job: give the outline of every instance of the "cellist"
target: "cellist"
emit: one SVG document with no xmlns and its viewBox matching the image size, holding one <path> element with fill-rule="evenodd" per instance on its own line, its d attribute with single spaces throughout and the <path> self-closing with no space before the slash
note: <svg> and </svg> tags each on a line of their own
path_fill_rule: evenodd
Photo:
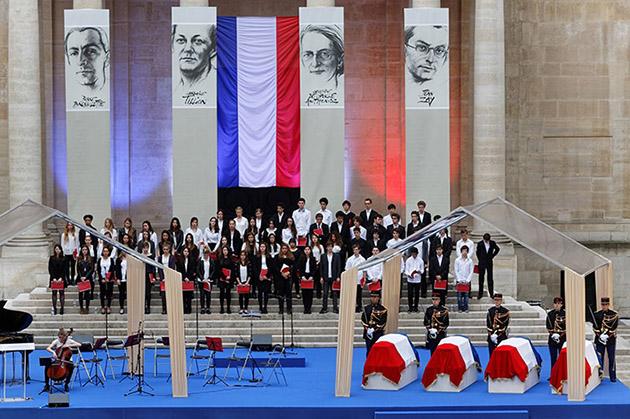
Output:
<svg viewBox="0 0 630 419">
<path fill-rule="evenodd" d="M 80 347 L 80 344 L 69 337 L 72 332 L 72 328 L 69 333 L 63 327 L 58 330 L 57 338 L 45 349 L 52 354 L 53 360 L 51 364 L 46 366 L 44 375 L 45 377 L 45 384 L 44 391 L 50 391 L 50 373 L 52 369 L 57 368 L 61 366 L 65 367 L 64 388 L 65 392 L 69 391 L 69 384 L 71 379 L 74 366 L 71 359 L 71 355 L 68 357 L 63 354 L 66 348 L 70 350 Z"/>
</svg>

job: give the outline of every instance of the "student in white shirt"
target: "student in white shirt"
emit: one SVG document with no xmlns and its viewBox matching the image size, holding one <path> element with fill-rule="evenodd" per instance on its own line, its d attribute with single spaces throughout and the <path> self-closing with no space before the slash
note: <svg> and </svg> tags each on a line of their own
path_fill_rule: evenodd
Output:
<svg viewBox="0 0 630 419">
<path fill-rule="evenodd" d="M 202 249 L 204 244 L 204 232 L 198 226 L 199 222 L 197 217 L 192 217 L 190 221 L 190 227 L 185 230 L 184 237 L 188 234 L 192 234 L 194 244 L 200 249 Z"/>
<path fill-rule="evenodd" d="M 68 348 L 72 349 L 79 348 L 81 344 L 71 339 L 69 336 L 72 332 L 72 328 L 68 333 L 64 328 L 60 328 L 56 337 L 46 349 L 47 351 L 51 353 L 54 359 L 57 359 L 60 348 Z M 73 376 L 72 372 L 74 368 L 74 364 L 69 360 L 70 362 L 66 364 L 66 367 L 69 371 L 65 379 L 64 389 L 67 393 L 69 390 L 69 384 Z M 50 380 L 48 376 L 48 371 L 51 365 L 47 365 L 45 368 L 44 378 L 45 376 L 45 384 L 44 391 L 50 391 Z"/>
<path fill-rule="evenodd" d="M 349 240 L 352 240 L 354 237 L 354 229 L 357 228 L 360 230 L 360 238 L 367 241 L 367 229 L 361 225 L 361 218 L 357 216 L 355 216 L 353 220 L 353 225 L 350 227 L 349 232 Z"/>
<path fill-rule="evenodd" d="M 207 246 L 211 252 L 215 252 L 218 250 L 218 246 L 221 238 L 221 234 L 218 225 L 218 221 L 216 217 L 210 217 L 209 224 L 206 228 L 204 232 L 204 241 Z"/>
<path fill-rule="evenodd" d="M 71 223 L 67 223 L 61 237 L 61 246 L 63 251 L 65 267 L 65 278 L 68 285 L 73 285 L 76 280 L 75 270 L 76 268 L 76 261 L 78 254 L 78 248 L 79 242 L 78 235 L 75 231 L 75 226 Z"/>
<path fill-rule="evenodd" d="M 400 231 L 397 229 L 393 229 L 392 234 L 393 238 L 387 241 L 386 246 L 388 249 L 393 247 L 397 244 L 403 241 L 400 237 Z M 401 275 L 404 271 L 404 261 L 405 260 L 401 259 Z"/>
<path fill-rule="evenodd" d="M 235 209 L 236 216 L 234 219 L 236 226 L 236 230 L 239 231 L 241 237 L 243 237 L 246 230 L 247 230 L 248 226 L 248 222 L 247 218 L 243 217 L 243 208 L 239 206 L 238 205 Z"/>
<path fill-rule="evenodd" d="M 474 249 L 474 243 L 469 237 L 468 231 L 464 229 L 463 228 L 460 232 L 461 236 L 460 240 L 457 241 L 456 246 L 456 256 L 459 257 L 461 256 L 461 247 L 465 245 L 466 246 L 468 247 L 469 251 L 469 257 L 470 255 L 470 249 Z"/>
<path fill-rule="evenodd" d="M 361 251 L 360 246 L 355 244 L 352 248 L 353 254 L 346 261 L 345 270 L 348 270 L 364 262 L 365 262 L 365 258 L 361 255 Z M 358 313 L 362 312 L 362 287 L 365 276 L 365 271 L 359 271 L 357 275 L 357 286 L 356 303 L 356 307 L 355 312 Z"/>
<path fill-rule="evenodd" d="M 126 254 L 122 251 L 117 260 L 116 269 L 117 282 L 119 294 L 119 313 L 124 315 L 124 305 L 126 297 L 127 291 L 127 265 Z"/>
<path fill-rule="evenodd" d="M 393 224 L 392 215 L 397 213 L 397 208 L 395 204 L 391 203 L 387 206 L 388 214 L 383 217 L 383 225 L 386 229 L 388 226 Z"/>
<path fill-rule="evenodd" d="M 456 288 L 458 284 L 466 284 L 468 287 L 468 291 L 457 291 L 458 311 L 461 312 L 468 312 L 468 302 L 470 286 L 474 268 L 472 259 L 468 257 L 469 249 L 467 245 L 464 245 L 460 248 L 461 256 L 456 259 L 455 264 L 455 276 Z"/>
<path fill-rule="evenodd" d="M 405 274 L 407 278 L 408 298 L 408 312 L 418 312 L 418 307 L 420 287 L 421 277 L 426 269 L 423 261 L 419 254 L 417 247 L 412 247 L 410 257 L 408 257 L 405 263 Z"/>
<path fill-rule="evenodd" d="M 320 210 L 317 211 L 316 214 L 322 214 L 323 218 L 323 223 L 327 224 L 330 227 L 333 221 L 333 212 L 328 209 L 327 208 L 329 202 L 327 198 L 326 197 L 322 197 L 319 201 L 320 206 Z"/>
<path fill-rule="evenodd" d="M 296 230 L 297 230 L 297 235 L 296 239 L 299 247 L 303 247 L 306 243 L 306 238 L 308 234 L 311 223 L 311 211 L 305 208 L 305 202 L 306 202 L 304 198 L 298 198 L 298 209 L 294 210 L 292 215 Z"/>
<path fill-rule="evenodd" d="M 383 265 L 381 262 L 380 264 L 374 265 L 370 267 L 366 271 L 366 278 L 368 283 L 381 282 L 383 273 Z M 378 247 L 374 246 L 371 251 L 372 256 L 377 256 L 380 252 Z"/>
<path fill-rule="evenodd" d="M 291 216 L 286 219 L 286 227 L 282 229 L 281 236 L 282 234 L 282 243 L 287 244 L 289 244 L 290 240 L 297 240 L 297 230 L 295 226 L 294 220 Z"/>
</svg>

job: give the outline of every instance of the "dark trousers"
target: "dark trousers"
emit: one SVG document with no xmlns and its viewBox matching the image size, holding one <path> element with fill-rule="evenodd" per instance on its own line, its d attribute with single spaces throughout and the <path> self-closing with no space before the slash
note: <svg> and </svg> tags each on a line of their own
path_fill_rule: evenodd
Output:
<svg viewBox="0 0 630 419">
<path fill-rule="evenodd" d="M 308 314 L 311 313 L 314 290 L 312 289 L 302 289 L 302 296 L 304 308 L 304 313 Z"/>
<path fill-rule="evenodd" d="M 315 289 L 315 297 L 319 299 L 323 298 L 322 297 L 322 293 L 323 287 L 320 281 L 316 280 L 315 281 L 314 287 Z"/>
<path fill-rule="evenodd" d="M 239 294 L 239 306 L 241 310 L 248 310 L 249 299 L 250 297 L 249 293 L 245 294 Z"/>
<path fill-rule="evenodd" d="M 101 308 L 107 307 L 111 307 L 111 304 L 113 292 L 113 281 L 99 281 L 100 289 L 100 298 Z"/>
<path fill-rule="evenodd" d="M 494 350 L 502 341 L 507 339 L 507 336 L 505 335 L 498 335 L 497 342 L 496 344 L 493 343 L 489 335 L 487 340 L 488 344 L 489 356 L 491 356 Z"/>
<path fill-rule="evenodd" d="M 438 293 L 440 296 L 440 301 L 441 305 L 446 305 L 447 288 L 446 290 L 434 290 L 434 292 Z"/>
<path fill-rule="evenodd" d="M 52 293 L 52 303 L 55 314 L 56 314 L 57 306 L 57 297 L 59 294 L 59 298 L 62 310 L 64 309 L 65 301 L 65 290 L 53 290 Z"/>
<path fill-rule="evenodd" d="M 420 283 L 415 283 L 407 282 L 408 299 L 408 303 L 409 311 L 413 311 L 418 309 L 419 298 L 420 292 Z"/>
<path fill-rule="evenodd" d="M 441 340 L 445 338 L 447 334 L 443 333 L 439 333 L 435 339 L 431 339 L 427 333 L 426 344 L 426 348 L 430 350 L 430 354 L 433 355 L 433 354 Z"/>
<path fill-rule="evenodd" d="M 220 284 L 219 286 L 220 296 L 219 294 L 220 300 L 220 305 L 222 312 L 224 309 L 224 305 L 226 304 L 227 305 L 227 309 L 230 310 L 231 302 L 231 289 L 228 285 Z"/>
<path fill-rule="evenodd" d="M 192 313 L 192 302 L 194 294 L 194 291 L 183 291 L 183 304 L 184 314 L 188 314 Z"/>
<path fill-rule="evenodd" d="M 603 345 L 597 338 L 596 343 L 596 349 L 602 369 L 604 368 L 604 357 L 607 352 L 608 358 L 609 376 L 611 381 L 616 381 L 616 366 L 615 362 L 616 338 L 609 338 L 607 345 Z"/>
<path fill-rule="evenodd" d="M 203 286 L 204 282 L 198 284 L 200 295 L 200 301 L 201 309 L 210 310 L 211 300 L 211 291 L 206 291 Z"/>
<path fill-rule="evenodd" d="M 356 297 L 355 301 L 356 305 L 356 309 L 355 307 L 356 312 L 361 312 L 362 310 L 362 289 L 361 285 L 357 284 L 356 287 L 357 291 L 356 292 Z"/>
<path fill-rule="evenodd" d="M 424 274 L 421 274 L 421 281 L 419 285 L 420 287 L 420 294 L 422 298 L 426 298 L 427 295 L 428 281 L 426 273 L 422 273 Z M 415 306 L 417 309 L 417 299 L 416 302 L 416 306 Z"/>
<path fill-rule="evenodd" d="M 64 255 L 65 273 L 65 278 L 67 283 L 70 284 L 75 284 L 75 279 L 76 281 L 75 274 L 76 262 L 72 254 L 68 255 Z"/>
<path fill-rule="evenodd" d="M 149 279 L 145 279 L 145 309 L 149 311 L 150 311 L 151 303 L 151 295 L 152 287 L 153 287 Z"/>
<path fill-rule="evenodd" d="M 292 309 L 292 293 L 291 289 L 292 285 L 292 280 L 289 278 L 286 279 L 282 278 L 278 282 L 278 292 L 279 310 L 280 314 L 284 312 L 284 304 L 286 299 L 286 304 L 287 312 L 291 313 Z"/>
<path fill-rule="evenodd" d="M 127 283 L 125 282 L 121 282 L 118 284 L 119 298 L 119 305 L 120 309 L 123 309 L 126 298 L 127 292 Z"/>
<path fill-rule="evenodd" d="M 378 339 L 383 336 L 384 333 L 382 331 L 378 332 L 375 331 L 372 336 L 372 339 L 370 339 L 366 336 L 364 337 L 366 344 L 366 358 L 371 348 Z"/>
<path fill-rule="evenodd" d="M 488 290 L 491 296 L 494 294 L 493 283 L 493 264 L 490 264 L 485 265 L 479 264 L 479 285 L 478 298 L 482 298 L 484 290 L 484 280 L 487 272 L 487 280 Z"/>
<path fill-rule="evenodd" d="M 165 291 L 160 291 L 161 302 L 162 308 L 162 310 L 165 314 L 167 311 L 166 295 Z"/>
<path fill-rule="evenodd" d="M 323 295 L 322 308 L 323 310 L 327 310 L 328 306 L 328 297 L 331 292 L 332 294 L 333 308 L 336 312 L 338 310 L 337 293 L 332 291 L 332 284 L 333 280 L 325 280 L 323 286 Z"/>
<path fill-rule="evenodd" d="M 271 281 L 267 280 L 264 280 L 259 282 L 258 297 L 259 308 L 261 312 L 265 313 L 267 310 L 267 306 L 271 289 Z"/>
<path fill-rule="evenodd" d="M 83 309 L 85 305 L 85 309 L 89 309 L 89 307 L 91 299 L 91 290 L 88 290 L 83 292 L 79 292 L 79 296 L 78 294 L 79 300 L 80 308 Z"/>
<path fill-rule="evenodd" d="M 554 342 L 555 343 L 549 343 L 548 346 L 550 354 L 550 361 L 551 361 L 550 365 L 552 369 L 556 362 L 562 347 L 562 341 L 559 345 Z"/>
</svg>

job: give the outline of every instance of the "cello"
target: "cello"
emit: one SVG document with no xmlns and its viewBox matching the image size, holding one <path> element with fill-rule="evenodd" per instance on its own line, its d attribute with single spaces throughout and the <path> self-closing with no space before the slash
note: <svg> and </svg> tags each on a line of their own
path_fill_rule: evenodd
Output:
<svg viewBox="0 0 630 419">
<path fill-rule="evenodd" d="M 55 350 L 56 358 L 46 370 L 46 375 L 50 380 L 57 381 L 62 381 L 67 379 L 72 374 L 73 368 L 73 364 L 71 359 L 72 355 L 72 348 L 64 346 L 67 339 L 73 332 L 72 327 L 65 336 L 60 347 Z"/>
</svg>

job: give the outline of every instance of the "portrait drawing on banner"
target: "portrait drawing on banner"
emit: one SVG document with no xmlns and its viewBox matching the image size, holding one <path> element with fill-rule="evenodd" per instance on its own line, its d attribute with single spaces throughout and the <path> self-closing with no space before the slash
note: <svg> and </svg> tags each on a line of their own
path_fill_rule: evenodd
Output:
<svg viewBox="0 0 630 419">
<path fill-rule="evenodd" d="M 173 107 L 206 107 L 215 106 L 216 100 L 214 91 L 216 84 L 216 24 L 173 24 L 172 28 L 171 39 L 173 71 L 172 70 Z"/>
<path fill-rule="evenodd" d="M 344 48 L 343 31 L 341 25 L 306 25 L 301 29 L 300 38 L 300 55 L 302 70 L 301 75 L 302 105 L 309 107 L 343 107 L 344 103 Z"/>
<path fill-rule="evenodd" d="M 70 27 L 66 28 L 64 43 L 66 78 L 66 109 L 71 110 L 109 110 L 109 79 L 110 49 L 108 33 L 108 27 L 94 26 L 86 26 L 84 27 Z"/>
<path fill-rule="evenodd" d="M 448 26 L 442 25 L 420 25 L 416 26 L 406 26 L 404 36 L 405 66 L 405 91 L 407 108 L 443 108 L 449 106 L 449 86 L 448 82 L 449 72 L 448 58 L 449 46 L 449 39 Z"/>
</svg>

